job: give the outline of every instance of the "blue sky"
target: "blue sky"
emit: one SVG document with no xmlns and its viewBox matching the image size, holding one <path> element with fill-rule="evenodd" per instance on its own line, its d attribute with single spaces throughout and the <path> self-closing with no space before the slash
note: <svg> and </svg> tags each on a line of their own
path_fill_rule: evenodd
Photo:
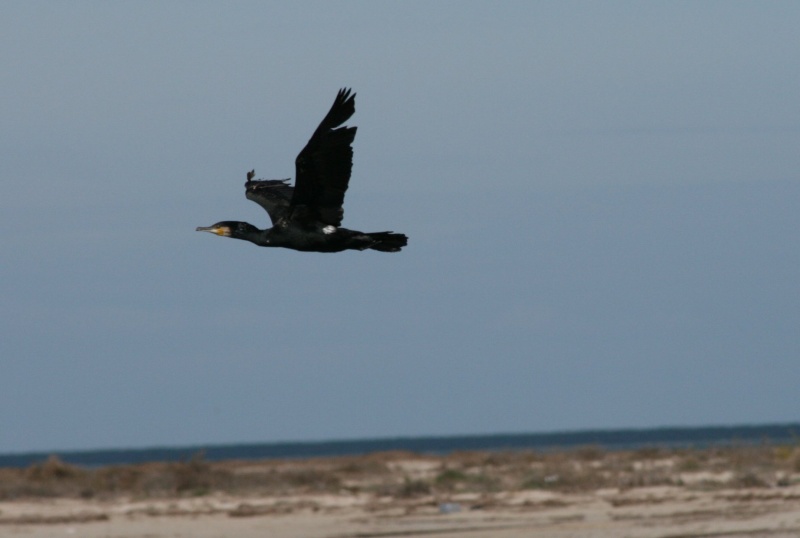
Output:
<svg viewBox="0 0 800 538">
<path fill-rule="evenodd" d="M 0 22 L 1 115 L 0 249 L 0 452 L 169 445 L 796 421 L 800 354 L 800 215 L 800 52 L 795 34 L 800 8 L 796 2 L 295 2 L 6 2 Z M 243 197 L 246 171 L 268 178 L 292 177 L 294 158 L 344 85 L 357 91 L 355 158 L 343 225 L 364 231 L 395 230 L 410 235 L 403 253 L 352 252 L 330 255 L 266 249 L 193 231 L 220 220 L 246 220 L 263 228 L 269 222 L 262 209 Z"/>
</svg>

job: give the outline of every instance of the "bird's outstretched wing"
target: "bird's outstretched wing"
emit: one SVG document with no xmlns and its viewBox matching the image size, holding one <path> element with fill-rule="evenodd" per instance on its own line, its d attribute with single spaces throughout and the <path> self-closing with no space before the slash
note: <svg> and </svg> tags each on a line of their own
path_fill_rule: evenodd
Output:
<svg viewBox="0 0 800 538">
<path fill-rule="evenodd" d="M 293 219 L 307 221 L 314 220 L 339 227 L 343 217 L 343 202 L 351 174 L 353 151 L 351 146 L 356 133 L 356 127 L 339 127 L 355 113 L 355 94 L 349 89 L 341 89 L 338 94 L 331 108 L 296 159 L 296 178 L 293 196 L 291 202 Z"/>
<path fill-rule="evenodd" d="M 294 189 L 288 185 L 289 180 L 253 180 L 255 173 L 252 171 L 247 173 L 247 182 L 245 183 L 246 193 L 246 198 L 255 202 L 265 209 L 269 215 L 273 225 L 277 225 L 280 220 L 288 216 L 289 209 Z"/>
</svg>

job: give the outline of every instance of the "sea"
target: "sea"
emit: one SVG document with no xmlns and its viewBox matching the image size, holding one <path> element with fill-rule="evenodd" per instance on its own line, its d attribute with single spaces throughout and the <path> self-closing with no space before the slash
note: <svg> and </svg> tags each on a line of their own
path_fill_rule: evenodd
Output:
<svg viewBox="0 0 800 538">
<path fill-rule="evenodd" d="M 407 451 L 422 454 L 446 454 L 458 451 L 546 451 L 567 450 L 587 446 L 598 447 L 609 451 L 638 449 L 648 447 L 675 448 L 705 448 L 713 446 L 742 446 L 763 444 L 782 445 L 800 445 L 800 423 L 783 424 L 692 427 L 672 427 L 570 431 L 562 432 L 404 437 L 344 440 L 197 445 L 187 446 L 17 453 L 0 454 L 0 467 L 25 467 L 42 462 L 55 455 L 64 462 L 89 467 L 94 467 L 151 462 L 180 462 L 199 456 L 208 461 L 233 460 L 281 459 L 358 455 L 388 451 Z"/>
</svg>

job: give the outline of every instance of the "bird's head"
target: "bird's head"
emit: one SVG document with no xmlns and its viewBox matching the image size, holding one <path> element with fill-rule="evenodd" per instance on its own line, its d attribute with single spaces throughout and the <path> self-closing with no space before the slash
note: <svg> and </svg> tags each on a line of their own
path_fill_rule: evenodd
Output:
<svg viewBox="0 0 800 538">
<path fill-rule="evenodd" d="M 243 238 L 259 230 L 256 227 L 246 222 L 230 221 L 222 221 L 207 227 L 197 227 L 195 231 L 203 231 L 212 233 L 224 237 Z"/>
</svg>

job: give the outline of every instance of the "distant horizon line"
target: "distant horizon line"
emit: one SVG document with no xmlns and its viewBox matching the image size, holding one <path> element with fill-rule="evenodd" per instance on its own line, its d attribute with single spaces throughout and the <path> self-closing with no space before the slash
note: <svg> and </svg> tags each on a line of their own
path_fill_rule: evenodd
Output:
<svg viewBox="0 0 800 538">
<path fill-rule="evenodd" d="M 301 447 L 400 442 L 428 440 L 453 441 L 475 439 L 500 438 L 539 438 L 543 440 L 555 438 L 585 437 L 595 435 L 605 437 L 629 433 L 678 433 L 701 432 L 722 434 L 727 431 L 736 430 L 740 432 L 782 429 L 791 430 L 797 428 L 797 433 L 792 432 L 800 441 L 800 421 L 783 422 L 713 424 L 698 426 L 665 425 L 659 426 L 606 428 L 600 427 L 582 429 L 578 428 L 557 430 L 481 433 L 427 434 L 411 435 L 413 434 L 358 437 L 326 438 L 302 440 L 259 441 L 165 444 L 159 444 L 124 447 L 120 446 L 100 448 L 43 449 L 1 451 L 0 457 L 42 456 L 59 455 L 87 455 L 100 453 L 192 450 L 198 452 L 236 447 Z"/>
</svg>

